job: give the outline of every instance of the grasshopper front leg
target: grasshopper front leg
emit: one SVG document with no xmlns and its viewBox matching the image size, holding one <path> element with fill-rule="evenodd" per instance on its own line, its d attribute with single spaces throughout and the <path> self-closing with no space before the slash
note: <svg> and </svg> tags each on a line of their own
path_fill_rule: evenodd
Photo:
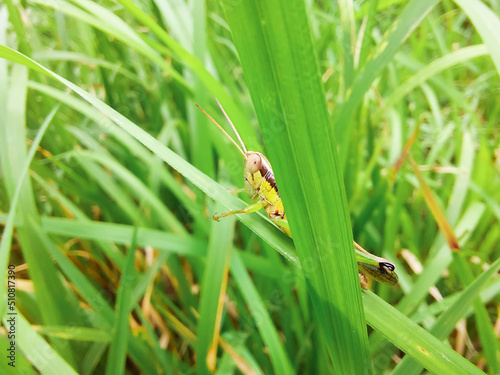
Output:
<svg viewBox="0 0 500 375">
<path fill-rule="evenodd" d="M 214 214 L 213 217 L 214 220 L 219 221 L 220 218 L 225 217 L 236 214 L 246 214 L 255 212 L 259 210 L 264 207 L 264 203 L 259 201 L 244 208 L 245 209 L 238 210 L 234 210 L 224 213 L 220 215 Z"/>
</svg>

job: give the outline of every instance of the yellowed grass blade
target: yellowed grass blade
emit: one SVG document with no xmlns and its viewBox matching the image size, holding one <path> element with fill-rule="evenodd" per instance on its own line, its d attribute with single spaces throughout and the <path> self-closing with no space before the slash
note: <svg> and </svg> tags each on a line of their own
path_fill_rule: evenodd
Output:
<svg viewBox="0 0 500 375">
<path fill-rule="evenodd" d="M 431 190 L 429 186 L 425 182 L 420 172 L 416 163 L 410 153 L 408 157 L 412 165 L 414 173 L 419 181 L 420 186 L 424 195 L 425 201 L 433 216 L 437 223 L 439 228 L 443 233 L 452 251 L 461 251 L 455 234 L 444 214 L 435 200 Z"/>
</svg>

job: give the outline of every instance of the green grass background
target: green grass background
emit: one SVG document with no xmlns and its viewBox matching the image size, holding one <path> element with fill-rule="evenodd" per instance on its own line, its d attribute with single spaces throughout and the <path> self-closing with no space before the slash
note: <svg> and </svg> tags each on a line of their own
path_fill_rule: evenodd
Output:
<svg viewBox="0 0 500 375">
<path fill-rule="evenodd" d="M 2 354 L 9 351 L 7 265 L 16 266 L 16 369 L 9 366 L 5 355 L 0 361 L 1 374 L 82 374 L 233 373 L 442 374 L 500 373 L 499 322 L 500 167 L 499 140 L 500 2 L 473 0 L 351 1 L 256 0 L 182 1 L 3 0 L 0 4 L 0 220 L 3 230 L 0 246 Z M 294 237 L 293 243 L 260 213 L 212 222 L 211 214 L 244 207 L 249 199 L 227 191 L 243 187 L 243 162 L 240 154 L 193 104 L 198 103 L 226 127 L 214 98 L 221 101 L 249 149 L 264 152 L 272 163 Z M 353 238 L 368 250 L 395 262 L 400 281 L 396 288 L 373 283 L 371 291 L 360 291 L 351 244 Z M 431 211 L 414 169 L 407 159 L 394 177 L 393 169 L 413 134 L 417 136 L 409 151 L 457 238 L 462 251 L 452 252 Z"/>
</svg>

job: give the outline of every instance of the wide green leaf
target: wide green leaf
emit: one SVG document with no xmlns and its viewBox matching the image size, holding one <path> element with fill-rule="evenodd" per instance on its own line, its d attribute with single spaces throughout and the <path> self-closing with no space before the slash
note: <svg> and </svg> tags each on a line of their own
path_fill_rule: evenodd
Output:
<svg viewBox="0 0 500 375">
<path fill-rule="evenodd" d="M 280 194 L 283 200 L 314 308 L 316 324 L 320 328 L 336 373 L 370 373 L 371 365 L 368 354 L 366 330 L 361 305 L 359 281 L 352 248 L 352 234 L 348 214 L 343 181 L 336 152 L 337 147 L 331 127 L 314 48 L 312 43 L 306 8 L 303 0 L 291 1 L 266 1 L 244 2 L 237 5 L 223 4 L 232 35 L 259 120 L 269 158 L 274 168 Z M 325 179 L 331 182 L 327 186 L 321 182 Z"/>
</svg>

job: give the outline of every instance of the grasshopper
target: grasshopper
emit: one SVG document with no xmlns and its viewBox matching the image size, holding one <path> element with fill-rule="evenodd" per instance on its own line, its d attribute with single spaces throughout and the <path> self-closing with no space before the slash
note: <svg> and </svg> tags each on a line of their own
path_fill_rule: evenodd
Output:
<svg viewBox="0 0 500 375">
<path fill-rule="evenodd" d="M 283 204 L 278 191 L 274 174 L 270 162 L 262 153 L 253 151 L 247 151 L 245 145 L 235 127 L 218 100 L 216 100 L 225 117 L 231 126 L 241 145 L 241 147 L 234 140 L 210 115 L 197 104 L 195 104 L 228 138 L 237 148 L 244 157 L 244 163 L 245 191 L 254 203 L 240 210 L 234 210 L 218 215 L 214 214 L 213 219 L 217 221 L 221 218 L 236 214 L 246 214 L 255 212 L 263 208 L 266 212 L 270 220 L 278 226 L 288 236 L 292 237 L 286 216 Z M 361 285 L 365 289 L 369 288 L 368 276 L 378 281 L 391 286 L 397 285 L 398 277 L 394 271 L 396 266 L 387 260 L 376 256 L 366 251 L 358 244 L 354 241 L 354 247 Z"/>
</svg>

